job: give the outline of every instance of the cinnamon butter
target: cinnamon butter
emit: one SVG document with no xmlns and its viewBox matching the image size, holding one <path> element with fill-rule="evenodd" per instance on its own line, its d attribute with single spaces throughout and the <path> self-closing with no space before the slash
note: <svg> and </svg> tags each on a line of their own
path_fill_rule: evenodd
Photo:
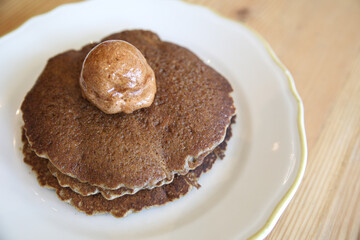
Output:
<svg viewBox="0 0 360 240">
<path fill-rule="evenodd" d="M 108 114 L 113 114 L 121 112 L 130 113 L 134 111 L 151 105 L 154 99 L 156 91 L 156 87 L 155 74 L 140 51 L 132 45 L 124 41 L 118 40 L 109 40 L 101 43 L 94 47 L 87 55 L 83 63 L 80 78 L 80 84 L 82 91 L 82 95 L 101 110 Z"/>
</svg>

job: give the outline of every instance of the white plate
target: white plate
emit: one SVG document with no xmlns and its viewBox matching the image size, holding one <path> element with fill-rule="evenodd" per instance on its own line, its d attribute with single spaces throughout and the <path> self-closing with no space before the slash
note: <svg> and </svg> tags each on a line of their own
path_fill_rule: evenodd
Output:
<svg viewBox="0 0 360 240">
<path fill-rule="evenodd" d="M 264 238 L 271 230 L 296 191 L 304 173 L 307 154 L 303 118 L 303 107 L 290 74 L 261 37 L 241 24 L 225 19 L 204 8 L 177 1 L 151 0 L 129 1 L 91 1 L 62 6 L 48 13 L 31 19 L 18 29 L 0 39 L 0 133 L 0 181 L 2 185 L 0 203 L 0 239 L 112 239 L 229 239 Z M 34 174 L 22 160 L 20 138 L 21 117 L 18 109 L 26 93 L 32 86 L 45 65 L 48 58 L 68 49 L 79 48 L 91 41 L 97 41 L 106 35 L 126 29 L 149 29 L 159 34 L 162 39 L 188 47 L 227 78 L 234 88 L 234 98 L 238 112 L 237 122 L 233 128 L 233 137 L 229 144 L 225 160 L 217 162 L 212 171 L 202 177 L 200 182 L 203 187 L 190 193 L 182 199 L 161 207 L 153 208 L 118 220 L 110 215 L 87 216 L 57 198 L 54 192 L 39 186 Z"/>
</svg>

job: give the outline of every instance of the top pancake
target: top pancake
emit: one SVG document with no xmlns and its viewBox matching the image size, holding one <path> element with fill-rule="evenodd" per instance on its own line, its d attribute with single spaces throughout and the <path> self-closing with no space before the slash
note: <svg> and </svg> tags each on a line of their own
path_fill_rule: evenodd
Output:
<svg viewBox="0 0 360 240">
<path fill-rule="evenodd" d="M 157 92 L 153 103 L 150 107 L 141 109 L 129 114 L 122 113 L 110 115 L 104 113 L 81 96 L 79 80 L 83 59 L 95 44 L 88 45 L 79 51 L 71 50 L 51 58 L 32 89 L 27 94 L 21 107 L 23 113 L 24 127 L 29 143 L 38 156 L 45 157 L 61 172 L 84 182 L 107 189 L 116 189 L 123 187 L 134 189 L 149 187 L 172 181 L 174 174 L 184 174 L 200 165 L 203 158 L 199 156 L 211 151 L 222 142 L 235 110 L 231 96 L 232 88 L 225 78 L 204 63 L 187 49 L 171 43 L 161 41 L 157 35 L 148 31 L 137 30 L 123 32 L 109 36 L 103 40 L 116 39 L 125 40 L 138 48 L 143 54 L 154 71 L 156 76 Z"/>
</svg>

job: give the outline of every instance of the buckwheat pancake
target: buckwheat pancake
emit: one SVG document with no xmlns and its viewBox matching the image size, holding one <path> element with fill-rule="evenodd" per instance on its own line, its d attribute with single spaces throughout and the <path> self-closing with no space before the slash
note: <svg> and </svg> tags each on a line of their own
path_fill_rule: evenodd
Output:
<svg viewBox="0 0 360 240">
<path fill-rule="evenodd" d="M 111 190 L 107 190 L 100 187 L 89 185 L 91 184 L 81 182 L 76 179 L 61 173 L 55 166 L 48 161 L 47 166 L 52 175 L 57 178 L 58 182 L 58 184 L 62 187 L 68 187 L 73 191 L 83 196 L 88 196 L 100 193 L 103 197 L 109 200 L 116 199 L 114 198 L 120 197 L 127 194 L 133 194 L 138 191 L 136 191 L 133 189 L 126 188 L 124 187 L 120 187 L 119 189 Z"/>
<path fill-rule="evenodd" d="M 144 189 L 132 195 L 127 195 L 111 200 L 106 200 L 101 194 L 97 194 L 89 196 L 83 196 L 74 192 L 69 188 L 60 186 L 56 178 L 50 172 L 47 167 L 48 159 L 38 157 L 31 149 L 23 131 L 23 138 L 22 138 L 24 145 L 23 150 L 25 163 L 29 164 L 37 175 L 40 185 L 55 189 L 57 194 L 60 199 L 69 203 L 79 210 L 89 215 L 101 213 L 110 213 L 116 217 L 123 217 L 130 213 L 137 212 L 144 209 L 165 204 L 181 197 L 188 193 L 193 186 L 199 186 L 196 182 L 200 175 L 210 170 L 218 156 L 216 155 L 224 156 L 223 154 L 227 146 L 227 142 L 231 136 L 231 128 L 229 127 L 224 141 L 216 147 L 215 151 L 206 156 L 202 164 L 195 169 L 190 171 L 185 175 L 176 175 L 172 183 L 151 189 Z"/>
<path fill-rule="evenodd" d="M 91 185 L 90 184 L 81 182 L 76 179 L 62 173 L 49 161 L 48 160 L 47 166 L 50 172 L 57 178 L 58 182 L 61 187 L 68 187 L 73 191 L 83 196 L 88 196 L 93 195 L 99 193 L 105 198 L 109 200 L 112 200 L 127 194 L 133 194 L 142 189 L 136 189 L 136 190 L 123 187 L 121 187 L 118 189 L 113 190 L 109 190 L 99 187 Z M 146 189 L 151 189 L 157 186 L 153 186 Z"/>
<path fill-rule="evenodd" d="M 135 190 L 157 186 L 171 182 L 176 174 L 183 175 L 201 164 L 203 158 L 199 157 L 211 151 L 223 141 L 231 118 L 236 113 L 231 95 L 232 88 L 228 81 L 213 69 L 202 62 L 198 57 L 188 50 L 172 43 L 161 41 L 157 35 L 148 31 L 137 30 L 123 32 L 109 36 L 103 40 L 117 39 L 129 42 L 140 50 L 156 74 L 157 92 L 153 103 L 150 107 L 141 109 L 129 114 L 120 113 L 111 115 L 105 114 L 82 97 L 79 82 L 82 63 L 87 54 L 95 44 L 88 45 L 78 51 L 73 50 L 62 53 L 50 59 L 34 86 L 26 96 L 21 107 L 26 135 L 31 147 L 38 156 L 47 158 L 62 173 L 94 186 L 112 190 L 123 187 Z"/>
</svg>

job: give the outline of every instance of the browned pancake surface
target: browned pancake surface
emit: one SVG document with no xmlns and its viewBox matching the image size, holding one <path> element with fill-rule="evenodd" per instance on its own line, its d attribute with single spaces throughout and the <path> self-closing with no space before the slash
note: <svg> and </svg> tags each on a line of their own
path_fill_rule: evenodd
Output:
<svg viewBox="0 0 360 240">
<path fill-rule="evenodd" d="M 86 196 L 93 195 L 99 193 L 105 198 L 109 200 L 116 199 L 114 198 L 120 197 L 126 194 L 133 194 L 136 192 L 135 190 L 123 187 L 113 190 L 109 190 L 78 181 L 77 179 L 61 173 L 52 163 L 48 161 L 47 166 L 49 170 L 57 179 L 60 186 L 64 187 L 68 187 L 75 192 L 80 194 L 81 195 Z"/>
<path fill-rule="evenodd" d="M 57 178 L 58 182 L 61 187 L 69 187 L 73 191 L 83 196 L 88 196 L 93 195 L 99 193 L 105 198 L 109 200 L 112 200 L 127 194 L 133 194 L 137 192 L 137 191 L 123 187 L 115 190 L 109 190 L 94 186 L 87 183 L 83 183 L 74 178 L 61 173 L 55 166 L 48 161 L 47 166 L 51 173 Z M 226 148 L 226 141 L 225 141 L 215 148 L 213 152 L 220 158 L 224 158 L 224 152 Z M 226 137 L 230 139 L 231 132 L 228 131 Z M 232 124 L 235 120 L 235 117 L 232 118 Z M 191 175 L 191 173 L 188 174 Z"/>
<path fill-rule="evenodd" d="M 136 190 L 123 187 L 117 188 L 119 189 L 110 190 L 95 186 L 91 185 L 88 183 L 81 182 L 76 179 L 62 173 L 49 161 L 48 160 L 47 166 L 51 173 L 57 178 L 59 185 L 63 187 L 67 187 L 71 188 L 74 192 L 78 193 L 81 195 L 86 196 L 93 195 L 99 193 L 105 198 L 109 200 L 111 200 L 122 196 L 128 194 L 133 194 L 142 189 L 136 189 Z M 205 156 L 201 156 L 202 158 L 209 154 L 207 153 L 203 155 Z M 198 159 L 195 161 L 199 161 Z"/>
<path fill-rule="evenodd" d="M 206 152 L 212 151 L 223 139 L 231 118 L 235 112 L 232 99 L 229 95 L 232 89 L 228 81 L 186 49 L 171 43 L 161 41 L 155 33 L 140 31 L 127 31 L 112 35 L 105 39 L 120 39 L 130 42 L 142 52 L 155 73 L 157 84 L 157 92 L 153 104 L 148 108 L 142 109 L 130 114 L 119 114 L 109 115 L 102 112 L 82 97 L 79 84 L 79 76 L 83 60 L 94 44 L 89 45 L 78 51 L 69 51 L 51 58 L 34 86 L 27 95 L 21 107 L 25 124 L 26 135 L 34 151 L 40 156 L 47 157 L 55 167 L 65 174 L 76 178 L 80 181 L 108 189 L 117 189 L 121 187 L 134 188 L 143 188 L 170 181 L 176 173 L 184 174 L 189 170 L 201 165 L 202 160 L 196 161 L 191 160 Z"/>
<path fill-rule="evenodd" d="M 68 202 L 80 211 L 90 215 L 98 213 L 110 213 L 117 217 L 122 217 L 130 213 L 154 206 L 161 205 L 179 198 L 189 192 L 194 184 L 201 174 L 209 171 L 217 158 L 217 154 L 223 156 L 227 143 L 231 136 L 231 130 L 229 126 L 225 140 L 217 147 L 215 151 L 206 156 L 202 164 L 184 176 L 180 175 L 176 175 L 172 183 L 151 189 L 140 190 L 140 191 L 133 195 L 127 195 L 111 200 L 107 200 L 100 194 L 88 196 L 83 196 L 74 192 L 69 188 L 60 187 L 56 178 L 50 172 L 47 167 L 48 160 L 37 156 L 31 149 L 24 134 L 23 132 L 23 139 L 24 145 L 23 150 L 25 162 L 30 165 L 37 175 L 40 185 L 49 187 L 55 189 L 58 196 L 61 200 Z"/>
</svg>

